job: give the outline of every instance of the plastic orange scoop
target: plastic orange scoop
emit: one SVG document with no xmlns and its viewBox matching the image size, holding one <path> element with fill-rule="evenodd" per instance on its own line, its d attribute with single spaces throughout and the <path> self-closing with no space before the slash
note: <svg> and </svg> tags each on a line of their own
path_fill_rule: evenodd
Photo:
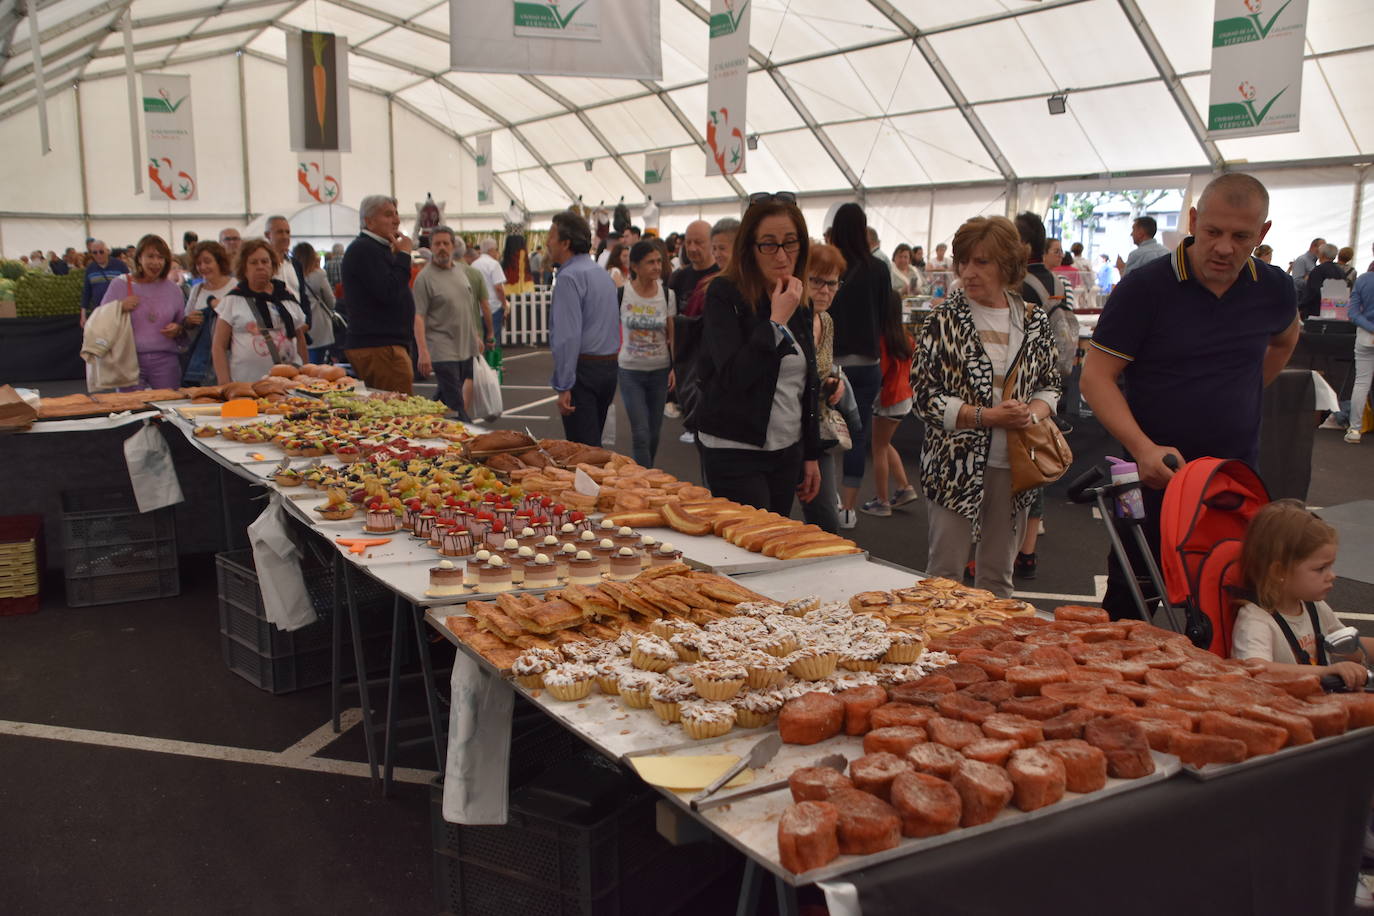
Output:
<svg viewBox="0 0 1374 916">
<path fill-rule="evenodd" d="M 370 547 L 383 545 L 390 542 L 391 538 L 337 538 L 336 543 L 348 547 L 350 553 L 360 555 L 364 553 Z"/>
</svg>

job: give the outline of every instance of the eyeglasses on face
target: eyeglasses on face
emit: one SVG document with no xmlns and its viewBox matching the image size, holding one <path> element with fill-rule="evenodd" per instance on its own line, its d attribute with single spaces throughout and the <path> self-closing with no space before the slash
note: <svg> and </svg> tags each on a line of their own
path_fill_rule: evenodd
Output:
<svg viewBox="0 0 1374 916">
<path fill-rule="evenodd" d="M 761 241 L 755 243 L 755 248 L 761 253 L 768 256 L 775 255 L 781 249 L 788 254 L 794 254 L 799 250 L 800 244 L 800 240 L 795 238 L 784 240 L 780 243 L 775 241 Z"/>
<path fill-rule="evenodd" d="M 808 281 L 809 285 L 813 290 L 818 291 L 822 289 L 828 289 L 833 292 L 837 290 L 842 282 L 838 279 L 828 280 L 824 278 L 816 276 L 809 276 Z"/>
<path fill-rule="evenodd" d="M 752 206 L 756 204 L 776 202 L 795 204 L 797 200 L 797 196 L 794 192 L 784 191 L 776 192 L 757 192 L 749 196 L 747 205 Z"/>
</svg>

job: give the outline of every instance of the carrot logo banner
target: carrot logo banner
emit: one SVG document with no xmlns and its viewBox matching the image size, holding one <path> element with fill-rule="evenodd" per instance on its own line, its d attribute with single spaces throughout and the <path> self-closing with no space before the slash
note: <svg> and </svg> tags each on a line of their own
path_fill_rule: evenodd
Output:
<svg viewBox="0 0 1374 916">
<path fill-rule="evenodd" d="M 515 37 L 564 38 L 588 40 L 599 40 L 601 36 L 600 0 L 518 0 L 512 0 Z"/>
<path fill-rule="evenodd" d="M 659 203 L 672 201 L 671 151 L 660 151 L 645 154 L 644 184 L 646 193 Z"/>
<path fill-rule="evenodd" d="M 1306 19 L 1308 0 L 1215 0 L 1210 94 L 1207 121 L 1209 139 L 1217 139 L 1299 131 Z"/>
<path fill-rule="evenodd" d="M 194 200 L 198 197 L 197 188 L 190 81 L 188 76 L 147 73 L 142 76 L 142 97 L 145 126 L 147 164 L 150 196 L 155 199 Z"/>
<path fill-rule="evenodd" d="M 348 47 L 346 38 L 329 33 L 303 31 L 290 37 L 287 44 L 288 104 L 290 123 L 290 148 L 294 151 L 351 151 L 348 88 Z"/>
<path fill-rule="evenodd" d="M 712 0 L 709 24 L 707 120 L 705 134 L 709 152 L 706 168 L 706 175 L 734 175 L 745 171 L 746 144 L 745 139 L 745 119 L 749 54 L 750 0 Z"/>
<path fill-rule="evenodd" d="M 298 162 L 297 173 L 298 201 L 304 203 L 322 203 L 331 204 L 341 202 L 341 156 L 336 153 L 324 153 L 303 155 Z"/>
</svg>

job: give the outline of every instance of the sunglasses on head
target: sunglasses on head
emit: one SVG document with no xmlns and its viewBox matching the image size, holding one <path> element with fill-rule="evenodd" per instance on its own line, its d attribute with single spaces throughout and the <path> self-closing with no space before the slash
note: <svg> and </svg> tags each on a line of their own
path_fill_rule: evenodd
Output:
<svg viewBox="0 0 1374 916">
<path fill-rule="evenodd" d="M 757 192 L 749 196 L 748 201 L 749 207 L 758 204 L 777 202 L 791 204 L 795 204 L 797 200 L 797 196 L 794 192 L 784 191 L 776 192 Z"/>
</svg>

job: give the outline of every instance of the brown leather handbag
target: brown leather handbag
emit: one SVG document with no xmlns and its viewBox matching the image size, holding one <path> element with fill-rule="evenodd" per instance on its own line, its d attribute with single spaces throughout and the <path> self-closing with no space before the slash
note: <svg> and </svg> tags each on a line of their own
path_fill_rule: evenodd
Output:
<svg viewBox="0 0 1374 916">
<path fill-rule="evenodd" d="M 1039 421 L 1032 416 L 1032 423 L 1023 429 L 1006 429 L 1013 494 L 1054 483 L 1066 473 L 1073 460 L 1073 453 L 1051 416 Z M 1003 391 L 1004 400 L 1014 397 L 1015 381 L 1021 361 L 1018 357 L 1006 379 Z"/>
</svg>

